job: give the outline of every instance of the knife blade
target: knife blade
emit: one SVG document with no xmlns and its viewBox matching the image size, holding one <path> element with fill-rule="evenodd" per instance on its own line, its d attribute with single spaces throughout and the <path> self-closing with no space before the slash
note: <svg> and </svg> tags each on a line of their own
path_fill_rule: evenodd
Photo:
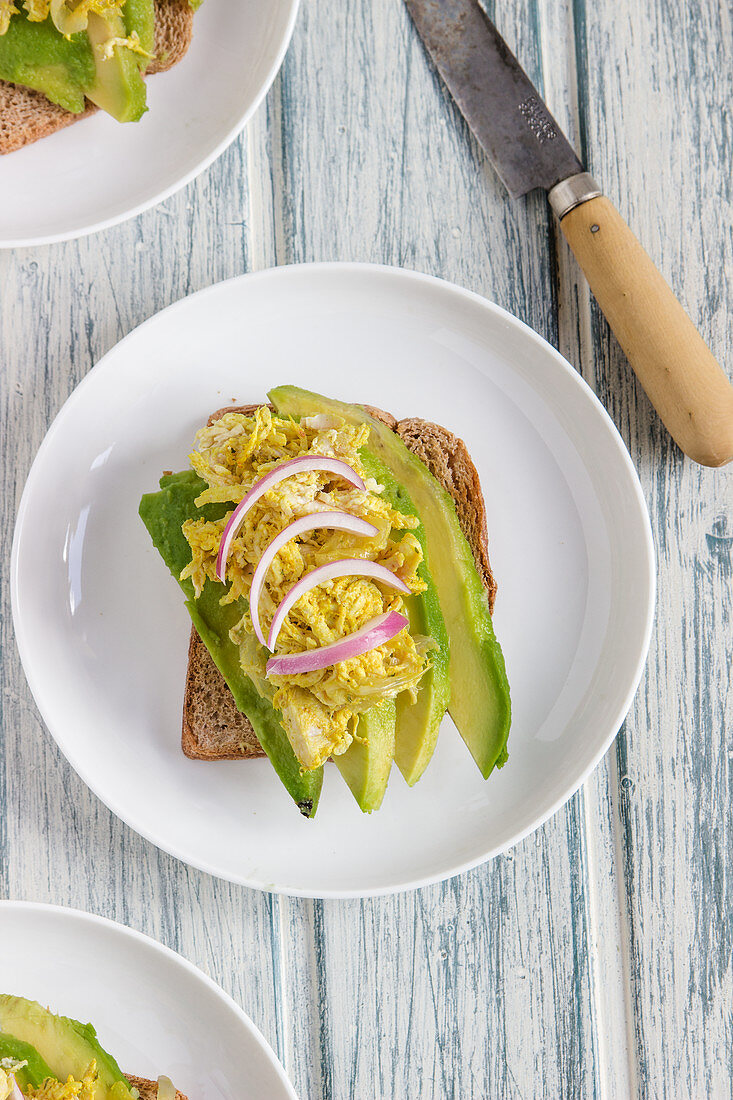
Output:
<svg viewBox="0 0 733 1100">
<path fill-rule="evenodd" d="M 586 171 L 541 97 L 477 0 L 404 0 L 419 35 L 476 138 L 488 154 L 506 188 L 515 200 L 538 187 L 547 191 L 549 202 L 600 306 L 636 374 L 669 431 L 683 451 L 703 465 L 719 466 L 733 460 L 733 387 L 671 289 L 622 218 Z"/>
<path fill-rule="evenodd" d="M 550 189 L 562 180 L 584 171 L 582 164 L 519 63 L 479 4 L 462 0 L 405 0 L 420 35 L 438 70 L 474 134 L 491 159 L 499 176 L 512 197 L 517 198 L 536 188 Z"/>
</svg>

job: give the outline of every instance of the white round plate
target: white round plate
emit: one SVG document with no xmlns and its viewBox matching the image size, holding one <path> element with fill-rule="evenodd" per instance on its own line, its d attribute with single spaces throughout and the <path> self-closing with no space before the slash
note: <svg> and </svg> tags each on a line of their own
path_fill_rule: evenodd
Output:
<svg viewBox="0 0 733 1100">
<path fill-rule="evenodd" d="M 79 774 L 115 813 L 156 844 L 195 866 L 240 883 L 290 893 L 324 897 L 366 895 L 414 887 L 455 874 L 506 848 L 539 825 L 571 795 L 608 748 L 631 702 L 645 659 L 653 614 L 654 570 L 649 521 L 637 477 L 619 435 L 590 389 L 556 351 L 518 320 L 473 294 L 438 280 L 396 269 L 339 264 L 282 268 L 242 277 L 198 293 L 153 317 L 111 350 L 70 397 L 49 431 L 31 470 L 19 511 L 12 560 L 12 593 L 17 640 L 29 683 L 46 724 Z M 369 402 L 402 417 L 414 414 L 440 423 L 465 439 L 480 474 L 487 508 L 491 559 L 500 586 L 494 622 L 506 659 L 514 707 L 509 764 L 484 782 L 449 719 L 443 725 L 435 758 L 420 783 L 410 791 L 395 768 L 381 811 L 362 816 L 336 769 L 327 766 L 317 819 L 302 819 L 266 761 L 194 763 L 180 753 L 181 710 L 190 626 L 180 591 L 154 550 L 136 512 L 142 493 L 155 489 L 161 471 L 185 468 L 195 432 L 220 405 L 264 401 L 269 386 L 293 382 L 345 400 Z"/>
<path fill-rule="evenodd" d="M 281 64 L 294 27 L 299 0 L 205 0 L 194 19 L 193 41 L 186 56 L 167 73 L 157 74 L 147 80 L 149 110 L 138 123 L 120 124 L 101 112 L 18 151 L 0 158 L 0 195 L 13 195 L 13 202 L 0 202 L 0 248 L 46 244 L 85 235 L 112 226 L 166 199 L 212 163 L 236 137 L 265 96 Z"/>
<path fill-rule="evenodd" d="M 94 1024 L 100 1041 L 126 1073 L 155 1080 L 162 1074 L 170 1077 L 179 1090 L 194 1100 L 297 1100 L 278 1059 L 250 1018 L 210 979 L 184 958 L 140 933 L 106 919 L 71 909 L 21 902 L 0 902 L 0 991 L 37 1000 L 56 1013 Z"/>
</svg>

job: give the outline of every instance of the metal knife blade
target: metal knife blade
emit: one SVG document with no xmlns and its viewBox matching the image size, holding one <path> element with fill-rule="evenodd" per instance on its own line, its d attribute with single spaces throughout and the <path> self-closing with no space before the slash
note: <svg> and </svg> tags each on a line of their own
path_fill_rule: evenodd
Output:
<svg viewBox="0 0 733 1100">
<path fill-rule="evenodd" d="M 438 70 L 474 134 L 491 159 L 499 176 L 514 199 L 536 188 L 550 189 L 567 178 L 584 172 L 583 166 L 529 79 L 477 0 L 404 0 L 418 32 Z"/>
</svg>

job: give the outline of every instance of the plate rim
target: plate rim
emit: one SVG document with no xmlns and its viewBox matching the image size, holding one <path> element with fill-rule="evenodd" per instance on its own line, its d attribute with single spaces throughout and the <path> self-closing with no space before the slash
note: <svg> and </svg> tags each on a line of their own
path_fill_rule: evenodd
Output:
<svg viewBox="0 0 733 1100">
<path fill-rule="evenodd" d="M 154 949 L 201 982 L 229 1009 L 233 1011 L 236 1017 L 258 1044 L 292 1100 L 299 1100 L 276 1052 L 252 1019 L 221 986 L 195 964 L 181 954 L 147 934 L 111 918 L 72 906 L 46 902 L 29 901 L 20 899 L 0 899 L 0 912 L 11 910 L 49 913 L 57 916 L 79 919 L 94 925 L 113 929 L 115 933 L 129 938 Z"/>
<path fill-rule="evenodd" d="M 0 250 L 47 246 L 67 241 L 78 240 L 106 230 L 132 219 L 162 203 L 192 182 L 215 162 L 236 139 L 250 121 L 268 94 L 281 67 L 291 42 L 300 7 L 301 0 L 281 0 L 290 8 L 282 41 L 259 91 L 248 108 L 212 151 L 200 161 L 182 177 L 166 188 L 128 210 L 83 227 L 50 234 L 13 238 L 0 238 Z"/>
<path fill-rule="evenodd" d="M 632 704 L 645 667 L 654 621 L 656 602 L 656 557 L 650 518 L 639 477 L 623 439 L 606 408 L 579 372 L 547 341 L 523 321 L 481 295 L 442 278 L 401 267 L 361 262 L 328 261 L 277 266 L 249 272 L 210 285 L 174 302 L 143 321 L 109 349 L 74 388 L 53 419 L 29 469 L 16 518 L 12 544 L 10 585 L 13 626 L 23 671 L 45 727 L 73 769 L 98 799 L 130 828 L 157 847 L 190 866 L 224 880 L 269 893 L 324 900 L 341 900 L 393 895 L 442 882 L 468 872 L 511 849 L 542 826 L 570 800 L 596 768 L 615 739 Z M 163 315 L 185 308 L 190 299 L 216 295 L 222 286 L 287 277 L 336 274 L 388 276 L 438 288 L 442 292 L 474 303 L 521 332 L 550 356 L 590 402 L 610 433 L 630 483 L 643 534 L 646 559 L 646 582 L 644 592 L 647 604 L 644 628 L 639 640 L 633 676 L 606 734 L 586 768 L 566 791 L 556 798 L 510 839 L 450 868 L 396 884 L 350 889 L 312 889 L 275 883 L 268 876 L 235 875 L 217 868 L 214 861 L 192 861 L 172 843 L 161 844 L 155 836 L 132 823 L 127 813 L 120 812 L 114 799 L 103 798 L 85 772 L 60 744 L 41 706 L 35 678 L 29 675 L 25 657 L 28 641 L 24 641 L 19 621 L 18 565 L 20 540 L 29 497 L 39 464 L 54 439 L 65 411 L 79 400 L 90 379 L 101 369 L 110 369 L 108 360 L 128 341 Z"/>
</svg>

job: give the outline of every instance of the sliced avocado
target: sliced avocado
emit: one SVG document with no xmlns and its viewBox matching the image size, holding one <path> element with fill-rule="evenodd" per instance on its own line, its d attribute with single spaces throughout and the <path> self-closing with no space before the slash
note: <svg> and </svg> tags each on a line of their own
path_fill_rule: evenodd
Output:
<svg viewBox="0 0 733 1100">
<path fill-rule="evenodd" d="M 0 1027 L 4 1033 L 33 1047 L 40 1057 L 52 1069 L 52 1076 L 64 1082 L 70 1076 L 80 1081 L 92 1061 L 96 1061 L 98 1078 L 95 1100 L 133 1100 L 130 1086 L 116 1062 L 100 1045 L 92 1025 L 54 1014 L 37 1002 L 4 994 L 0 996 Z"/>
<path fill-rule="evenodd" d="M 4 1032 L 0 1032 L 0 1066 L 4 1059 L 11 1059 L 13 1063 L 26 1063 L 21 1069 L 13 1072 L 20 1089 L 24 1092 L 28 1087 L 39 1088 L 47 1078 L 55 1076 L 50 1067 L 32 1045 Z"/>
<path fill-rule="evenodd" d="M 369 450 L 389 467 L 397 481 L 405 486 L 423 522 L 427 539 L 428 563 L 436 584 L 450 642 L 450 714 L 485 779 L 508 759 L 506 747 L 511 718 L 510 694 L 502 651 L 495 637 L 486 593 L 476 568 L 472 553 L 461 529 L 452 499 L 423 463 L 408 450 L 400 438 L 386 425 L 372 417 L 361 406 L 342 403 L 290 385 L 270 390 L 269 397 L 279 414 L 301 416 L 327 412 L 339 415 L 351 423 L 370 423 Z"/>
<path fill-rule="evenodd" d="M 195 627 L 230 689 L 239 710 L 247 715 L 261 744 L 286 788 L 304 816 L 313 817 L 316 812 L 322 784 L 322 767 L 303 774 L 280 720 L 279 713 L 242 670 L 237 646 L 229 639 L 229 631 L 241 617 L 241 608 L 236 604 L 221 606 L 220 600 L 226 589 L 222 584 L 206 581 L 200 597 L 196 598 L 191 580 L 178 581 L 186 597 L 186 605 Z M 206 486 L 193 470 L 162 477 L 160 492 L 143 495 L 139 511 L 156 547 L 176 580 L 191 558 L 191 550 L 180 528 L 186 519 L 203 516 L 209 519 L 220 518 L 227 510 L 227 505 L 211 505 L 199 510 L 193 502 Z"/>
<path fill-rule="evenodd" d="M 396 708 L 394 700 L 384 699 L 361 715 L 357 726 L 357 737 L 345 752 L 332 758 L 362 811 L 368 813 L 378 810 L 381 805 L 387 786 L 395 749 Z"/>
<path fill-rule="evenodd" d="M 126 0 L 122 15 L 127 37 L 137 33 L 141 49 L 148 54 L 152 54 L 154 48 L 155 32 L 155 5 L 154 0 Z M 151 60 L 140 54 L 136 54 L 137 59 L 141 72 L 145 71 Z"/>
<path fill-rule="evenodd" d="M 418 575 L 428 587 L 423 593 L 412 595 L 405 600 L 412 635 L 431 637 L 437 646 L 430 653 L 430 666 L 421 679 L 417 699 L 414 704 L 406 691 L 397 696 L 397 722 L 395 740 L 395 760 L 407 783 L 412 786 L 419 780 L 433 755 L 441 723 L 448 707 L 450 696 L 449 663 L 449 641 L 436 586 L 430 572 L 425 531 L 422 523 L 413 531 L 423 549 L 423 560 L 418 569 Z M 385 464 L 364 448 L 361 452 L 362 464 L 368 476 L 373 477 L 383 488 L 383 496 L 393 508 L 407 515 L 418 516 L 417 511 L 405 487 L 398 482 Z"/>
<path fill-rule="evenodd" d="M 95 59 L 89 39 L 85 33 L 76 34 L 67 39 L 57 31 L 50 18 L 42 22 L 30 22 L 23 8 L 10 21 L 7 32 L 0 37 L 0 79 L 39 91 L 51 101 L 74 113 L 83 112 L 85 105 L 85 89 L 92 85 L 95 74 Z"/>
<path fill-rule="evenodd" d="M 140 55 L 123 46 L 113 46 L 111 58 L 104 58 L 99 51 L 110 38 L 127 38 L 125 22 L 122 17 L 117 15 L 101 16 L 90 12 L 87 30 L 87 34 L 94 52 L 95 70 L 93 81 L 86 90 L 87 98 L 120 122 L 138 121 L 146 110 L 146 87 L 140 71 Z"/>
</svg>

